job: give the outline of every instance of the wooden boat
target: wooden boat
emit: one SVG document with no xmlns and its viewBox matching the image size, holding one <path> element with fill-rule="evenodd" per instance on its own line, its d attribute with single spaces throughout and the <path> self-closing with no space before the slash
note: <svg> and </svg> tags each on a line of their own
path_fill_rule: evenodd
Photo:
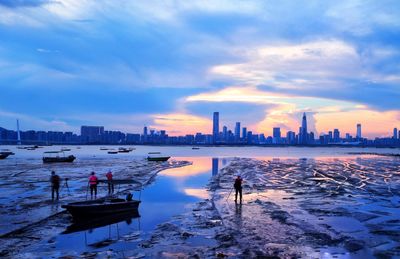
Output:
<svg viewBox="0 0 400 259">
<path fill-rule="evenodd" d="M 199 150 L 201 148 L 197 147 L 192 147 L 193 150 Z"/>
<path fill-rule="evenodd" d="M 0 159 L 4 159 L 6 158 L 11 154 L 5 153 L 0 153 Z"/>
<path fill-rule="evenodd" d="M 133 210 L 126 213 L 114 214 L 109 215 L 102 217 L 97 217 L 89 219 L 78 219 L 74 218 L 74 223 L 69 226 L 66 229 L 62 234 L 67 234 L 82 231 L 89 230 L 102 227 L 109 225 L 118 223 L 124 221 L 128 222 L 128 223 L 132 221 L 132 219 L 141 217 L 140 216 L 138 210 Z"/>
<path fill-rule="evenodd" d="M 137 210 L 141 201 L 136 200 L 128 201 L 124 199 L 116 198 L 109 199 L 105 198 L 94 200 L 70 203 L 66 205 L 62 205 L 62 208 L 64 208 L 76 219 L 81 219 L 94 218 L 123 213 L 126 213 Z"/>
<path fill-rule="evenodd" d="M 130 150 L 126 148 L 119 148 L 118 151 L 120 153 L 128 153 L 132 150 Z"/>
<path fill-rule="evenodd" d="M 65 153 L 62 151 L 46 151 L 48 152 L 44 152 L 43 161 L 43 163 L 51 163 L 68 162 L 72 162 L 77 158 L 73 155 L 65 156 Z"/>
<path fill-rule="evenodd" d="M 171 157 L 169 156 L 148 156 L 147 159 L 149 161 L 166 161 Z"/>
<path fill-rule="evenodd" d="M 148 152 L 148 154 L 161 154 L 161 152 Z"/>
<path fill-rule="evenodd" d="M 61 151 L 71 151 L 71 149 L 69 148 L 62 148 Z"/>
<path fill-rule="evenodd" d="M 110 148 L 102 147 L 101 146 L 100 150 L 104 151 L 109 149 Z"/>
<path fill-rule="evenodd" d="M 0 152 L 0 154 L 3 154 L 14 155 L 16 154 L 8 149 L 2 149 Z"/>
<path fill-rule="evenodd" d="M 109 154 L 118 154 L 118 151 L 112 150 L 107 152 Z"/>
</svg>

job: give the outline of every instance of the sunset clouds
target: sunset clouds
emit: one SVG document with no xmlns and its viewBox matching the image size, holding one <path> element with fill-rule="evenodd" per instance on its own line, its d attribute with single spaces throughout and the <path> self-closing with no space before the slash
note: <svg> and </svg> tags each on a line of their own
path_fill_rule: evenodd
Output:
<svg viewBox="0 0 400 259">
<path fill-rule="evenodd" d="M 297 131 L 302 112 L 308 112 L 313 131 L 320 133 L 339 127 L 343 133 L 348 132 L 354 134 L 356 123 L 362 123 L 365 134 L 370 137 L 389 135 L 393 127 L 400 127 L 400 46 L 400 4 L 396 1 L 256 1 L 124 1 L 22 0 L 12 1 L 0 1 L 0 126 L 13 129 L 16 117 L 20 118 L 23 129 L 61 130 L 76 130 L 86 122 L 117 130 L 139 132 L 144 125 L 158 129 L 166 129 L 172 135 L 211 131 L 210 119 L 212 111 L 220 111 L 221 123 L 231 128 L 237 120 L 257 133 L 270 134 L 272 127 L 279 126 L 284 130 Z"/>
</svg>

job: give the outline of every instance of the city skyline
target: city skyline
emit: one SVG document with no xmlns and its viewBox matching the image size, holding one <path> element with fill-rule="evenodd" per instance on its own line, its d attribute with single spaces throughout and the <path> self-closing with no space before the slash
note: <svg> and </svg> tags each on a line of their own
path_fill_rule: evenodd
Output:
<svg viewBox="0 0 400 259">
<path fill-rule="evenodd" d="M 290 130 L 284 134 L 279 127 L 273 127 L 272 131 L 272 135 L 265 134 L 261 132 L 256 132 L 242 125 L 241 129 L 241 122 L 236 122 L 234 129 L 228 128 L 225 124 L 220 131 L 220 116 L 219 112 L 213 112 L 212 117 L 212 132 L 205 133 L 198 131 L 194 134 L 189 134 L 178 136 L 171 136 L 165 129 L 154 129 L 144 126 L 142 133 L 130 133 L 112 130 L 105 130 L 104 126 L 95 126 L 81 125 L 79 135 L 72 132 L 52 131 L 36 131 L 32 130 L 24 131 L 20 131 L 19 124 L 19 120 L 16 120 L 17 127 L 17 131 L 6 129 L 0 126 L 0 144 L 46 144 L 139 144 L 185 145 L 236 145 L 234 144 L 244 145 L 341 145 L 393 147 L 400 146 L 400 133 L 397 128 L 393 128 L 392 136 L 386 136 L 382 138 L 369 139 L 362 135 L 362 125 L 357 122 L 355 136 L 347 132 L 342 132 L 337 128 L 331 130 L 327 133 L 321 133 L 318 137 L 314 131 L 309 131 L 306 112 L 304 112 L 297 132 Z"/>
<path fill-rule="evenodd" d="M 400 125 L 400 69 L 398 65 L 400 58 L 400 16 L 400 3 L 396 1 L 365 1 L 325 2 L 293 1 L 272 3 L 267 1 L 235 1 L 145 2 L 129 1 L 117 3 L 108 0 L 68 1 L 8 1 L 0 1 L 0 90 L 0 127 L 15 129 L 15 119 L 20 119 L 22 130 L 78 131 L 81 125 L 102 125 L 107 128 L 127 132 L 140 132 L 145 124 L 150 128 L 164 129 L 172 135 L 193 134 L 197 131 L 212 132 L 211 112 L 218 111 L 225 116 L 220 125 L 233 129 L 238 121 L 254 132 L 263 132 L 270 135 L 274 127 L 280 127 L 282 132 L 298 131 L 298 122 L 304 112 L 308 114 L 308 128 L 318 136 L 338 128 L 355 136 L 354 125 L 362 123 L 364 136 L 371 138 L 389 136 L 388 130 Z"/>
</svg>

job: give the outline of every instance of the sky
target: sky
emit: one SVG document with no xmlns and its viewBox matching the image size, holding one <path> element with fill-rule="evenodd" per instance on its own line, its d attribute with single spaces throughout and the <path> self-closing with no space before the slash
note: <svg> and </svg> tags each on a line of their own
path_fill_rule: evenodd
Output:
<svg viewBox="0 0 400 259">
<path fill-rule="evenodd" d="M 254 132 L 272 135 L 272 127 L 281 127 L 283 133 L 289 130 L 298 131 L 302 114 L 306 112 L 310 129 L 318 135 L 339 128 L 343 136 L 347 132 L 355 136 L 357 122 L 362 124 L 364 136 L 372 138 L 390 135 L 394 127 L 400 128 L 400 2 L 396 0 L 302 1 L 243 1 L 223 0 L 203 1 L 51 0 L 0 0 L 0 127 L 16 130 L 16 118 L 20 120 L 21 129 L 72 131 L 78 133 L 81 125 L 102 125 L 107 129 L 133 133 L 142 131 L 144 125 L 157 130 L 165 129 L 169 135 L 177 135 L 212 132 L 212 112 L 220 111 L 220 128 L 224 125 L 233 130 L 236 120 Z"/>
</svg>

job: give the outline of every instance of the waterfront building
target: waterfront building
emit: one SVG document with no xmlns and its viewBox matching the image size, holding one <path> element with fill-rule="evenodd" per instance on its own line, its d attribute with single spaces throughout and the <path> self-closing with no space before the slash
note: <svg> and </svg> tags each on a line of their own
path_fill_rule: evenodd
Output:
<svg viewBox="0 0 400 259">
<path fill-rule="evenodd" d="M 357 128 L 356 137 L 357 139 L 361 139 L 362 137 L 361 124 L 359 124 L 361 123 L 357 124 Z"/>
<path fill-rule="evenodd" d="M 242 139 L 245 141 L 247 137 L 247 129 L 248 128 L 244 127 L 242 129 Z"/>
<path fill-rule="evenodd" d="M 307 124 L 307 120 L 305 112 L 303 114 L 302 121 L 302 125 L 300 131 L 300 144 L 306 144 L 308 143 L 308 139 Z"/>
<path fill-rule="evenodd" d="M 217 143 L 219 134 L 219 112 L 214 112 L 213 115 L 213 132 L 212 134 L 213 138 L 213 142 L 214 144 Z"/>
<path fill-rule="evenodd" d="M 240 139 L 240 122 L 236 122 L 235 127 L 235 142 L 238 142 Z"/>
<path fill-rule="evenodd" d="M 333 138 L 334 142 L 336 143 L 340 142 L 340 131 L 338 129 L 334 129 Z"/>
<path fill-rule="evenodd" d="M 399 134 L 398 136 L 399 132 L 396 127 L 395 129 L 394 127 L 393 132 L 393 137 L 394 139 L 398 139 L 399 138 Z"/>
<path fill-rule="evenodd" d="M 101 142 L 102 135 L 104 134 L 104 127 L 102 126 L 81 126 L 81 137 L 83 140 L 84 141 L 88 143 L 97 143 Z M 49 141 L 53 141 L 53 139 L 49 137 Z M 59 141 L 59 139 L 60 138 L 56 137 L 56 141 Z M 54 133 L 53 136 L 55 135 Z"/>
</svg>

